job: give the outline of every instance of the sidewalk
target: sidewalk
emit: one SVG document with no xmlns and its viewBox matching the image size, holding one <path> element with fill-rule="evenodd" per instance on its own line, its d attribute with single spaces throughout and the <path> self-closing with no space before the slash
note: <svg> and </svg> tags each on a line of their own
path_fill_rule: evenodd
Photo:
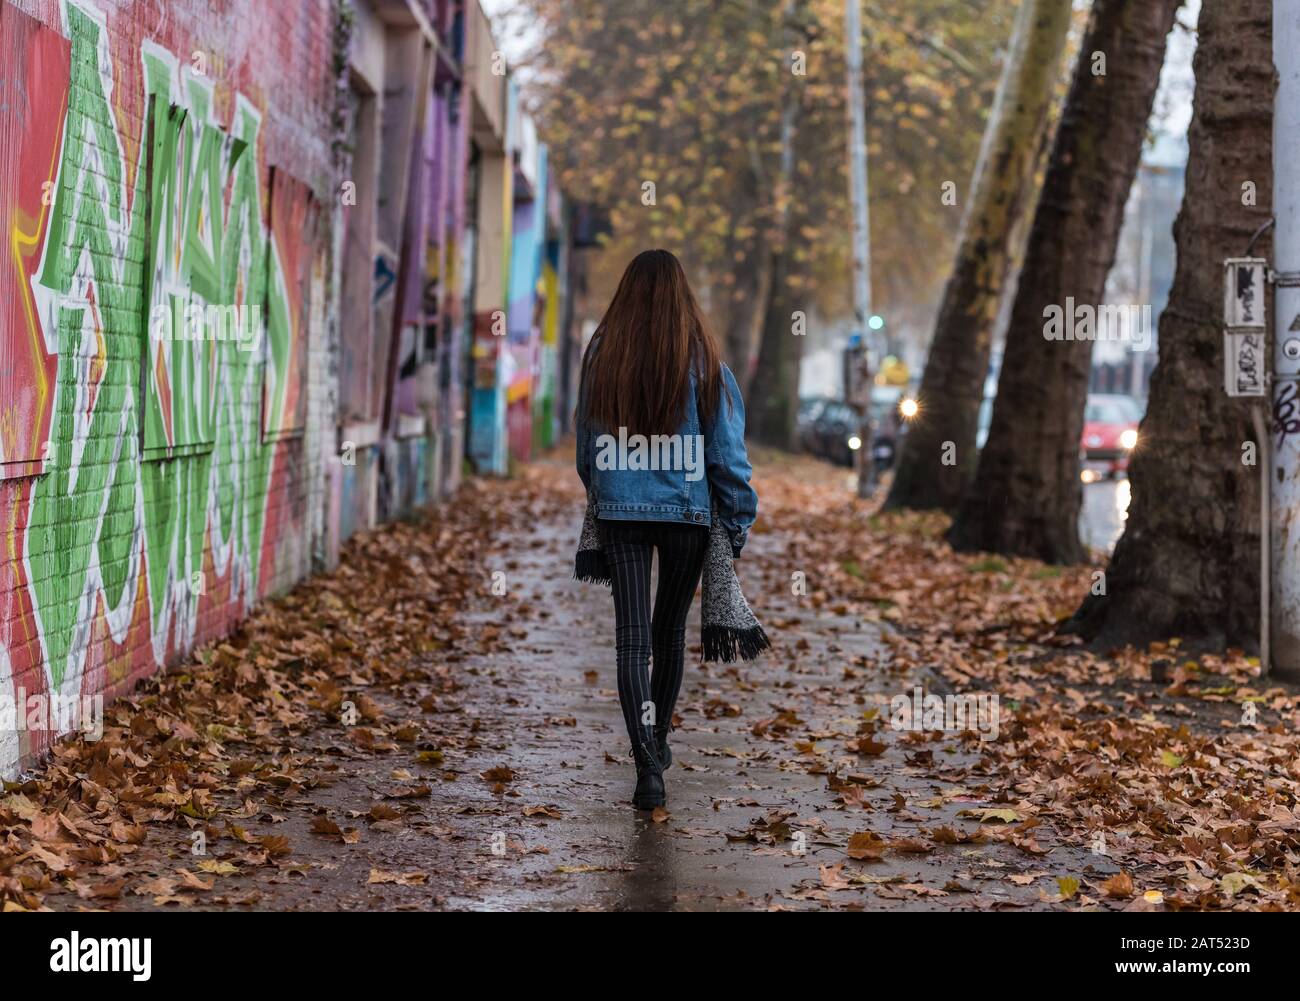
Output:
<svg viewBox="0 0 1300 1001">
<path fill-rule="evenodd" d="M 687 663 L 665 815 L 635 814 L 628 804 L 633 777 L 614 685 L 609 592 L 570 580 L 582 498 L 563 454 L 508 482 L 472 483 L 434 520 L 385 528 L 350 548 L 344 567 L 258 613 L 244 635 L 208 654 L 209 667 L 173 672 L 115 713 L 121 726 L 96 745 L 68 741 L 48 770 L 0 800 L 0 824 L 22 850 L 0 853 L 0 891 L 8 907 L 346 909 L 748 909 L 1293 907 L 1297 831 L 1293 693 L 1263 693 L 1256 727 L 1237 724 L 1248 662 L 1211 663 L 1223 674 L 1201 684 L 1184 667 L 1172 687 L 1126 680 L 1146 668 L 1143 656 L 1106 662 L 1040 642 L 1086 585 L 1089 573 L 953 557 L 926 518 L 869 519 L 845 492 L 843 470 L 786 458 L 760 464 L 761 520 L 738 567 L 746 593 L 777 646 L 772 656 L 737 666 Z M 893 729 L 890 702 L 921 687 L 926 693 L 1000 692 L 999 735 Z M 194 832 L 206 831 L 207 855 L 192 854 Z M 698 603 L 687 636 L 698 638 Z"/>
</svg>

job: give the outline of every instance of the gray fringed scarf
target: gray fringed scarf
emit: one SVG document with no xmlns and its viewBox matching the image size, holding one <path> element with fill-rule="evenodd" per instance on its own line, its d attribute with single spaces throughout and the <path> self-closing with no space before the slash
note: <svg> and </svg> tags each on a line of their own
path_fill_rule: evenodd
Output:
<svg viewBox="0 0 1300 1001">
<path fill-rule="evenodd" d="M 715 510 L 711 519 L 710 536 L 702 573 L 702 662 L 753 660 L 771 644 L 743 594 L 733 566 L 731 546 L 726 532 L 718 520 Z M 588 501 L 575 560 L 575 580 L 610 585 L 611 578 L 602 549 L 594 506 Z"/>
</svg>

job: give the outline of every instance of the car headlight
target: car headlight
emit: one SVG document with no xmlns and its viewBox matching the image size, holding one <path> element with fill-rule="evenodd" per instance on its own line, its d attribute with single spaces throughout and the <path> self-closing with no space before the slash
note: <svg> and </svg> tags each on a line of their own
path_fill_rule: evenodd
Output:
<svg viewBox="0 0 1300 1001">
<path fill-rule="evenodd" d="M 1138 441 L 1138 432 L 1134 429 L 1129 428 L 1122 432 L 1119 439 L 1122 448 L 1126 450 L 1130 450 L 1134 449 Z"/>
<path fill-rule="evenodd" d="M 860 449 L 862 443 L 860 437 L 856 435 L 850 435 L 847 441 L 848 446 L 850 449 L 855 451 Z"/>
</svg>

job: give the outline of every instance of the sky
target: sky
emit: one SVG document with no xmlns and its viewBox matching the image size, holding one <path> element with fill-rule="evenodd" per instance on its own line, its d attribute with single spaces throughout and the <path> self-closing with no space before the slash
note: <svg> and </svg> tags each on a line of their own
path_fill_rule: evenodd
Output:
<svg viewBox="0 0 1300 1001">
<path fill-rule="evenodd" d="M 492 21 L 495 39 L 501 51 L 505 54 L 507 62 L 513 69 L 524 55 L 535 45 L 538 35 L 535 25 L 528 19 L 522 16 L 507 17 L 508 12 L 518 7 L 517 0 L 479 0 L 481 7 Z M 521 77 L 526 77 L 526 73 L 520 73 Z"/>
<path fill-rule="evenodd" d="M 1176 27 L 1169 36 L 1165 60 L 1151 118 L 1150 128 L 1157 140 L 1145 158 L 1147 162 L 1167 166 L 1182 165 L 1187 158 L 1186 133 L 1192 116 L 1194 81 L 1191 61 L 1195 50 L 1195 35 Z M 1195 26 L 1202 0 L 1187 0 L 1178 14 L 1178 20 L 1184 24 Z"/>
</svg>

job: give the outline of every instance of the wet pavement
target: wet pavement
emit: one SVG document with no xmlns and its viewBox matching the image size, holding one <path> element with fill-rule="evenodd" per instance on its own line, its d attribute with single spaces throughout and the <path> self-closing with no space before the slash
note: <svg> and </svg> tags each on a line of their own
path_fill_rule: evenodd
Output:
<svg viewBox="0 0 1300 1001">
<path fill-rule="evenodd" d="M 464 610 L 464 642 L 452 649 L 413 655 L 411 681 L 370 691 L 365 732 L 328 718 L 277 765 L 307 777 L 235 822 L 257 836 L 284 836 L 291 852 L 277 866 L 226 871 L 222 860 L 238 860 L 242 830 L 210 843 L 205 872 L 223 873 L 212 892 L 181 900 L 182 906 L 272 909 L 984 909 L 1057 906 L 1057 876 L 1115 872 L 1106 858 L 1040 832 L 1033 852 L 981 836 L 971 815 L 1014 804 L 992 799 L 977 758 L 959 734 L 902 732 L 889 728 L 890 700 L 919 686 L 942 693 L 944 683 L 922 673 L 898 673 L 891 665 L 888 626 L 801 591 L 795 575 L 804 569 L 796 542 L 761 521 L 737 567 L 747 596 L 775 643 L 775 651 L 747 665 L 698 664 L 698 600 L 688 630 L 688 668 L 677 712 L 666 814 L 636 813 L 629 804 L 634 775 L 614 684 L 612 601 L 607 589 L 570 579 L 582 508 L 566 469 L 542 466 L 526 474 L 533 483 L 492 486 L 496 504 L 532 504 L 482 554 L 482 588 Z M 175 877 L 178 867 L 194 868 L 190 836 L 178 828 L 152 837 L 134 858 L 136 872 Z M 110 909 L 176 906 L 177 898 L 124 894 Z M 68 895 L 49 900 L 55 908 L 79 905 Z"/>
<path fill-rule="evenodd" d="M 1052 875 L 1068 856 L 1071 868 L 1107 873 L 1114 868 L 1078 850 L 1059 851 L 1051 864 L 1000 844 L 952 844 L 913 854 L 906 843 L 940 827 L 973 829 L 959 812 L 988 802 L 972 789 L 954 788 L 918 744 L 912 763 L 901 746 L 868 757 L 842 751 L 874 708 L 888 717 L 888 699 L 919 684 L 942 691 L 930 678 L 893 674 L 881 625 L 865 623 L 833 607 L 812 608 L 790 583 L 793 570 L 787 538 L 758 529 L 737 567 L 746 594 L 778 646 L 773 654 L 739 666 L 689 663 L 672 741 L 675 765 L 666 773 L 668 816 L 657 821 L 629 806 L 634 775 L 615 690 L 611 599 L 606 589 L 570 580 L 572 553 L 580 522 L 576 503 L 569 514 L 535 523 L 525 535 L 503 541 L 516 558 L 507 571 L 510 593 L 476 613 L 481 624 L 516 623 L 521 633 L 515 657 L 492 656 L 474 667 L 482 684 L 470 709 L 483 720 L 482 749 L 465 768 L 509 767 L 515 777 L 504 797 L 481 784 L 470 807 L 456 816 L 458 852 L 445 905 L 468 908 L 716 909 L 836 907 L 984 908 L 1040 904 L 1039 888 L 1056 891 Z M 871 862 L 846 855 L 850 836 L 869 831 L 899 846 Z M 688 642 L 698 638 L 698 601 L 688 628 Z M 526 812 L 543 805 L 559 816 Z M 508 846 L 505 855 L 493 855 L 492 844 Z"/>
</svg>

